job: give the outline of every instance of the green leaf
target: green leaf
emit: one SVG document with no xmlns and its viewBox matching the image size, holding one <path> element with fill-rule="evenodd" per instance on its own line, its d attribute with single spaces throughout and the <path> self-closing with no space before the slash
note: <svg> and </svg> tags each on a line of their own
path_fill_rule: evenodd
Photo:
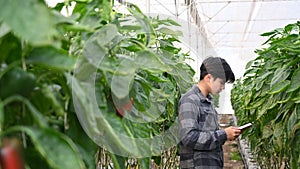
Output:
<svg viewBox="0 0 300 169">
<path fill-rule="evenodd" d="M 141 26 L 137 25 L 124 25 L 123 27 L 122 25 L 122 30 L 127 30 L 131 31 L 136 30 L 140 30 L 141 28 Z"/>
<path fill-rule="evenodd" d="M 249 110 L 250 109 L 255 109 L 262 105 L 262 104 L 266 102 L 267 98 L 268 97 L 264 97 L 262 98 L 254 100 L 256 101 L 251 102 Z"/>
<path fill-rule="evenodd" d="M 145 168 L 151 168 L 150 164 L 151 158 L 140 158 L 142 159 L 138 159 L 139 162 L 141 166 L 141 168 L 147 169 Z"/>
<path fill-rule="evenodd" d="M 257 92 L 258 91 L 261 90 L 262 86 L 266 84 L 265 83 L 268 79 L 271 74 L 272 74 L 274 73 L 270 71 L 270 72 L 265 73 L 254 80 L 255 84 L 255 88 Z"/>
<path fill-rule="evenodd" d="M 13 95 L 20 95 L 26 97 L 30 96 L 36 86 L 36 78 L 34 74 L 23 70 L 21 67 L 16 66 L 11 69 L 3 75 L 3 76 L 0 80 L 0 97 L 3 99 Z M 10 64 L 10 66 L 12 65 L 14 64 Z M 7 66 L 6 69 L 8 68 Z"/>
<path fill-rule="evenodd" d="M 26 166 L 25 167 L 26 169 L 41 168 L 39 167 L 43 166 L 43 169 L 51 169 L 44 157 L 40 155 L 40 153 L 36 150 L 34 146 L 29 146 L 31 147 L 26 147 L 26 149 L 24 149 L 23 154 L 25 157 Z M 24 132 L 23 131 L 23 135 L 26 136 Z M 28 136 L 27 139 L 29 139 Z"/>
<path fill-rule="evenodd" d="M 168 25 L 181 26 L 179 23 L 171 19 L 166 19 L 162 20 L 158 20 L 158 23 L 166 25 Z"/>
<path fill-rule="evenodd" d="M 300 77 L 299 79 L 300 75 L 300 68 L 297 68 L 299 69 L 295 70 L 292 76 L 291 80 L 291 84 L 288 90 L 286 91 L 288 92 L 292 92 L 296 90 L 300 87 Z"/>
<path fill-rule="evenodd" d="M 152 73 L 159 73 L 166 72 L 170 71 L 170 67 L 169 69 L 168 65 L 164 64 L 158 56 L 154 52 L 147 50 L 145 50 L 137 53 L 137 57 L 135 59 L 136 65 L 141 69 L 147 70 L 148 71 Z"/>
<path fill-rule="evenodd" d="M 294 101 L 296 103 L 300 103 L 300 96 L 296 96 L 298 97 L 295 97 L 291 100 Z"/>
<path fill-rule="evenodd" d="M 160 27 L 162 28 L 157 29 L 157 31 L 165 34 L 175 36 L 176 37 L 181 36 L 184 34 L 180 31 L 175 31 L 169 28 L 165 27 Z"/>
<path fill-rule="evenodd" d="M 190 72 L 193 70 L 187 68 L 182 65 L 184 64 L 179 63 L 178 64 L 173 66 L 173 64 L 171 67 L 172 69 L 169 73 L 173 75 L 174 75 L 174 76 L 178 81 L 176 82 L 182 85 L 179 86 L 186 86 L 181 83 L 185 83 L 183 82 L 192 83 L 192 78 L 193 80 L 192 75 L 194 74 Z"/>
<path fill-rule="evenodd" d="M 276 102 L 279 103 L 281 103 L 279 104 L 285 103 L 291 100 L 293 96 L 290 94 L 284 93 L 284 94 L 281 99 Z"/>
<path fill-rule="evenodd" d="M 277 28 L 274 30 L 277 34 L 281 34 L 282 36 L 284 29 L 285 28 Z M 282 38 L 281 37 L 281 39 L 282 39 Z"/>
<path fill-rule="evenodd" d="M 99 67 L 99 65 L 105 56 L 108 54 L 109 48 L 107 47 L 106 46 L 111 43 L 115 39 L 113 38 L 119 37 L 118 35 L 118 31 L 116 26 L 111 24 L 108 24 L 104 26 L 97 31 L 88 39 L 83 48 L 83 52 L 86 58 L 89 62 L 91 64 L 95 66 L 95 67 Z"/>
<path fill-rule="evenodd" d="M 271 31 L 269 32 L 263 33 L 259 36 L 268 36 L 272 35 L 276 33 L 275 31 Z"/>
<path fill-rule="evenodd" d="M 299 26 L 295 23 L 291 23 L 293 24 L 289 24 L 284 27 L 285 32 L 288 33 L 292 32 L 294 29 L 295 32 L 299 32 Z"/>
<path fill-rule="evenodd" d="M 146 46 L 150 45 L 152 41 L 152 40 L 156 37 L 152 36 L 156 34 L 150 22 L 148 17 L 142 13 L 140 9 L 136 5 L 132 4 L 130 4 L 130 8 L 128 8 L 129 12 L 134 16 L 139 23 L 143 29 L 146 35 Z"/>
<path fill-rule="evenodd" d="M 264 126 L 263 130 L 263 134 L 262 135 L 263 139 L 266 138 L 268 138 L 273 135 L 272 126 L 270 125 L 266 125 L 268 126 Z"/>
<path fill-rule="evenodd" d="M 1 100 L 0 101 L 0 134 L 2 131 L 2 129 L 4 121 L 4 113 L 3 104 Z"/>
<path fill-rule="evenodd" d="M 282 81 L 286 80 L 289 75 L 290 75 L 290 71 L 288 69 L 284 68 L 281 68 L 277 69 L 274 73 L 274 77 L 272 78 L 270 86 L 272 87 L 273 86 L 276 84 L 281 82 Z M 271 71 L 269 72 L 264 74 L 264 75 L 270 73 Z"/>
<path fill-rule="evenodd" d="M 49 85 L 43 85 L 42 87 L 41 85 L 41 90 L 43 94 L 48 100 L 49 103 L 50 101 L 51 107 L 57 116 L 61 116 L 62 117 L 66 114 L 62 105 L 64 103 L 61 103 L 59 99 L 56 97 L 58 97 L 56 93 L 59 93 L 59 91 L 55 91 L 55 89 Z"/>
<path fill-rule="evenodd" d="M 4 62 L 8 64 L 14 62 L 16 62 L 21 61 L 22 51 L 22 45 L 20 40 L 11 33 L 8 33 L 0 39 L 0 52 L 1 50 L 0 61 L 1 63 Z"/>
<path fill-rule="evenodd" d="M 21 96 L 18 96 L 14 95 L 16 96 L 11 96 L 7 98 L 3 101 L 3 107 L 12 102 L 16 101 L 20 101 L 22 102 L 27 106 L 31 113 L 32 117 L 38 125 L 40 127 L 44 128 L 48 126 L 47 120 L 46 119 L 35 107 L 28 99 Z"/>
<path fill-rule="evenodd" d="M 254 61 L 254 60 L 250 61 L 246 64 L 246 70 L 250 68 L 251 65 L 252 67 L 252 65 Z"/>
<path fill-rule="evenodd" d="M 108 52 L 108 50 L 102 46 L 97 43 L 97 41 L 89 39 L 84 47 L 84 54 L 88 61 L 88 62 L 96 67 L 98 67 L 99 63 L 101 63 L 101 62 Z"/>
<path fill-rule="evenodd" d="M 35 48 L 27 55 L 29 56 L 25 59 L 28 63 L 39 64 L 55 68 L 60 69 L 72 70 L 75 66 L 76 60 L 74 57 L 69 56 L 67 52 L 60 49 L 55 48 L 52 46 L 47 46 L 43 47 Z"/>
<path fill-rule="evenodd" d="M 6 133 L 10 133 L 19 131 L 25 133 L 29 136 L 35 147 L 38 151 L 45 159 L 51 168 L 56 169 L 84 169 L 86 168 L 77 148 L 70 138 L 50 128 L 38 128 L 23 126 L 17 126 L 11 128 L 6 131 Z"/>
<path fill-rule="evenodd" d="M 42 45 L 49 44 L 53 42 L 53 37 L 57 34 L 53 20 L 50 11 L 45 4 L 38 0 L 28 0 L 24 1 L 14 0 L 6 1 L 8 0 L 0 0 L 0 20 L 4 21 L 12 30 L 16 35 L 35 45 Z"/>
<path fill-rule="evenodd" d="M 298 108 L 297 110 L 297 106 L 291 114 L 288 120 L 287 127 L 287 131 L 290 131 L 292 134 L 293 130 L 293 129 L 298 120 L 297 113 L 299 112 L 296 112 L 300 110 Z"/>
<path fill-rule="evenodd" d="M 274 136 L 278 138 L 282 135 L 283 131 L 282 129 L 283 127 L 281 123 L 275 123 L 274 134 Z"/>
<path fill-rule="evenodd" d="M 91 1 L 92 0 L 74 0 L 77 2 L 83 2 L 87 3 Z"/>
<path fill-rule="evenodd" d="M 70 25 L 66 24 L 62 26 L 64 28 L 69 31 L 80 32 L 84 32 L 84 31 L 88 32 L 92 32 L 93 31 L 92 28 L 89 27 L 84 25 L 74 24 Z"/>
<path fill-rule="evenodd" d="M 66 135 L 68 135 L 74 142 L 77 146 L 84 161 L 88 169 L 95 169 L 95 154 L 97 153 L 98 145 L 92 140 L 88 137 L 82 128 L 79 121 L 78 120 L 75 113 L 72 113 L 68 114 L 69 123 L 69 128 L 70 129 L 66 130 Z"/>
<path fill-rule="evenodd" d="M 136 68 L 135 63 L 134 65 L 133 60 L 127 59 L 124 58 L 121 62 L 114 75 L 112 79 L 111 85 L 111 89 L 115 96 L 120 99 L 124 98 L 129 95 L 129 92 L 131 88 L 132 83 L 134 79 Z"/>
<path fill-rule="evenodd" d="M 63 14 L 59 12 L 61 9 L 58 11 L 55 10 L 51 11 L 51 12 L 53 16 L 53 18 L 56 24 L 71 24 L 78 25 L 80 24 L 76 21 L 79 19 L 80 15 L 81 14 L 77 13 L 67 17 L 63 15 L 61 15 Z M 64 6 L 64 2 L 62 5 L 63 5 L 62 7 Z M 59 5 L 59 4 L 60 3 L 56 4 Z"/>
<path fill-rule="evenodd" d="M 268 93 L 270 94 L 274 94 L 279 93 L 283 91 L 290 85 L 290 81 L 288 80 L 284 80 L 286 81 L 282 81 L 272 87 Z"/>
<path fill-rule="evenodd" d="M 300 123 L 299 119 L 300 117 L 298 117 L 298 121 L 296 122 L 295 123 L 291 132 L 291 135 L 292 139 L 297 139 L 297 132 L 299 132 L 300 130 Z"/>
<path fill-rule="evenodd" d="M 95 38 L 97 40 L 98 44 L 104 46 L 108 44 L 112 41 L 113 41 L 114 38 L 118 37 L 119 33 L 118 35 L 118 30 L 116 26 L 117 25 L 110 24 L 108 24 L 104 26 L 96 32 L 95 32 L 91 38 Z"/>
</svg>

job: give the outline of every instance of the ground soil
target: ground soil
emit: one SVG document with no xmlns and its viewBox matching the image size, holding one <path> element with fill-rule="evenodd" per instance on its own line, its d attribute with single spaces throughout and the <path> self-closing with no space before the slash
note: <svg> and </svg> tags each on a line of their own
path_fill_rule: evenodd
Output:
<svg viewBox="0 0 300 169">
<path fill-rule="evenodd" d="M 245 169 L 245 167 L 240 153 L 238 147 L 238 141 L 236 140 L 232 141 L 225 141 L 227 142 L 223 145 L 224 157 L 224 169 Z M 233 115 L 227 114 L 229 115 L 220 115 L 219 118 L 219 122 L 222 128 L 224 128 L 234 124 L 233 119 Z"/>
<path fill-rule="evenodd" d="M 237 141 L 227 141 L 223 147 L 224 153 L 224 169 L 244 169 L 245 167 L 238 149 L 238 146 Z"/>
</svg>

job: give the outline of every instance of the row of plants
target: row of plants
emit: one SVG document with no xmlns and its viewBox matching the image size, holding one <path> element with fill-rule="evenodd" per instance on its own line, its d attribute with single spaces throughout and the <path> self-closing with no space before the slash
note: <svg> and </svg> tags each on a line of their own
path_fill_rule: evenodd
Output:
<svg viewBox="0 0 300 169">
<path fill-rule="evenodd" d="M 0 130 L 1 144 L 1 151 L 11 144 L 22 152 L 26 168 L 60 169 L 92 168 L 125 168 L 132 167 L 149 168 L 152 160 L 158 166 L 175 168 L 176 141 L 177 103 L 180 95 L 190 87 L 194 73 L 191 67 L 185 62 L 189 54 L 181 52 L 180 48 L 173 44 L 180 42 L 181 32 L 173 31 L 169 26 L 181 26 L 172 20 L 146 16 L 136 5 L 127 3 L 128 14 L 121 14 L 113 9 L 114 2 L 109 0 L 76 0 L 59 3 L 54 7 L 50 7 L 42 0 L 11 1 L 0 0 Z M 65 7 L 70 16 L 64 16 L 60 13 Z M 17 163 L 18 158 L 7 164 Z M 75 3 L 74 10 L 70 5 Z"/>
<path fill-rule="evenodd" d="M 283 28 L 279 28 L 261 35 L 269 39 L 263 44 L 264 48 L 255 50 L 257 57 L 248 63 L 243 77 L 236 81 L 231 92 L 231 100 L 234 111 L 238 118 L 238 123 L 241 124 L 250 122 L 254 122 L 254 127 L 242 134 L 248 138 L 254 153 L 257 155 L 257 160 L 263 168 L 299 168 L 300 160 L 300 96 L 300 34 L 300 21 L 287 25 Z"/>
</svg>

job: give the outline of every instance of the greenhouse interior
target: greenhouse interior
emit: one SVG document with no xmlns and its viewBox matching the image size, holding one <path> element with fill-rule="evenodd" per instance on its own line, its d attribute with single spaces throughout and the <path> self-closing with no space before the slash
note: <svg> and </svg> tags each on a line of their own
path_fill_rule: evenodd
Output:
<svg viewBox="0 0 300 169">
<path fill-rule="evenodd" d="M 0 0 L 0 169 L 182 169 L 299 169 L 300 161 L 300 0 L 8 0 Z"/>
</svg>

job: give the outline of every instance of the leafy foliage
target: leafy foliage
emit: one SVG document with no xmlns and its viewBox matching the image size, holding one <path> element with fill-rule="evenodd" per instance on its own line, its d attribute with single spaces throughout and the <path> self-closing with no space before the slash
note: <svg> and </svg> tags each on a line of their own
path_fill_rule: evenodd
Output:
<svg viewBox="0 0 300 169">
<path fill-rule="evenodd" d="M 185 63 L 187 56 L 174 43 L 179 41 L 180 32 L 172 31 L 168 26 L 180 26 L 175 22 L 168 19 L 150 18 L 145 15 L 133 4 L 128 5 L 129 15 L 120 14 L 112 10 L 111 2 L 107 0 L 98 1 L 94 0 L 76 0 L 76 6 L 67 18 L 59 13 L 63 7 L 70 8 L 71 1 L 60 3 L 52 8 L 48 7 L 44 1 L 38 0 L 19 1 L 15 0 L 10 1 L 0 0 L 0 87 L 0 126 L 2 138 L 11 137 L 16 138 L 21 141 L 27 168 L 52 168 L 96 168 L 94 156 L 100 148 L 98 146 L 114 144 L 112 147 L 102 147 L 116 152 L 132 153 L 132 158 L 139 156 L 143 158 L 137 158 L 138 163 L 143 169 L 150 166 L 151 154 L 158 164 L 162 162 L 164 158 L 156 158 L 162 154 L 164 149 L 159 149 L 144 143 L 144 147 L 139 147 L 133 138 L 144 138 L 150 140 L 171 128 L 177 117 L 177 102 L 180 96 L 190 85 L 194 73 L 190 66 Z M 124 157 L 119 154 L 109 153 L 115 168 L 124 168 L 128 157 Z M 120 109 L 127 100 L 132 100 L 132 115 L 128 110 Z M 124 135 L 132 140 L 130 145 L 121 139 Z M 150 156 L 144 158 L 144 154 L 150 152 Z"/>
<path fill-rule="evenodd" d="M 259 55 L 255 60 L 251 61 L 247 64 L 247 69 L 244 75 L 243 79 L 239 79 L 235 84 L 232 90 L 231 100 L 235 111 L 239 119 L 239 123 L 245 123 L 250 121 L 254 121 L 254 128 L 247 133 L 252 146 L 258 156 L 258 160 L 265 168 L 279 168 L 284 164 L 286 168 L 298 168 L 300 161 L 300 147 L 298 146 L 300 142 L 300 114 L 299 96 L 300 88 L 299 73 L 300 67 L 299 63 L 300 45 L 300 22 L 288 25 L 281 29 L 277 29 L 273 31 L 262 34 L 262 36 L 267 36 L 270 38 L 266 42 L 270 47 L 255 51 Z"/>
</svg>

